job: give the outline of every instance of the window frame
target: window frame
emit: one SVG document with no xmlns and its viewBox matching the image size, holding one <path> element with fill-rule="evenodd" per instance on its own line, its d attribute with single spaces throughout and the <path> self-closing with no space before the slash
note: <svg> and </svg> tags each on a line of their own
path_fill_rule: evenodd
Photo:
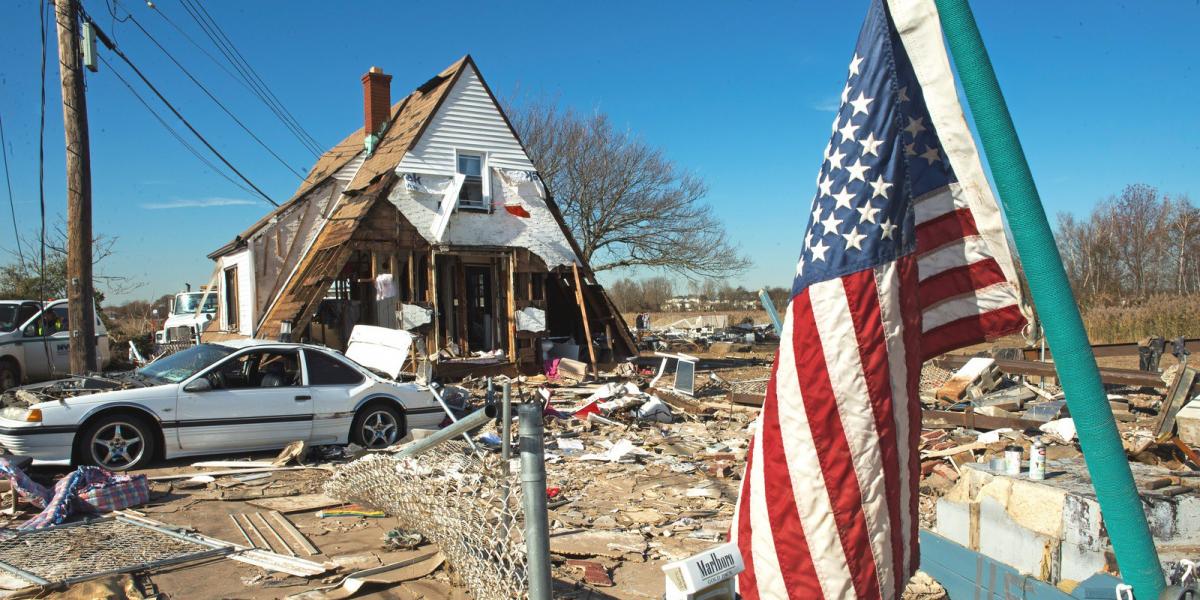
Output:
<svg viewBox="0 0 1200 600">
<path fill-rule="evenodd" d="M 454 173 L 464 175 L 464 188 L 474 176 L 467 175 L 460 170 L 459 162 L 461 157 L 466 156 L 478 158 L 480 167 L 481 205 L 463 204 L 461 197 L 462 190 L 460 187 L 459 198 L 456 203 L 456 210 L 463 210 L 473 212 L 480 212 L 493 213 L 493 208 L 489 172 L 489 153 L 484 150 L 465 148 L 455 148 Z"/>
<path fill-rule="evenodd" d="M 222 299 L 225 304 L 224 314 L 221 315 L 226 331 L 237 331 L 240 324 L 240 312 L 238 272 L 238 264 L 223 268 L 222 291 Z"/>
<path fill-rule="evenodd" d="M 181 382 L 181 386 L 200 378 L 206 378 L 213 373 L 222 369 L 229 364 L 238 361 L 251 354 L 275 353 L 280 354 L 295 353 L 300 379 L 296 384 L 271 388 L 264 388 L 260 386 L 248 386 L 233 388 L 228 387 L 214 388 L 215 390 L 233 392 L 245 390 L 251 390 L 307 387 L 307 370 L 304 362 L 305 358 L 300 348 L 293 348 L 269 346 L 249 346 L 229 355 Z M 259 358 L 260 363 L 255 366 L 256 372 L 261 366 L 261 358 Z"/>
<path fill-rule="evenodd" d="M 303 357 L 304 379 L 308 387 L 325 387 L 344 386 L 353 387 L 363 384 L 367 379 L 366 375 L 362 373 L 358 367 L 342 357 L 315 349 L 305 347 L 302 353 Z M 309 356 L 321 354 L 322 358 L 333 361 L 342 365 L 347 368 L 358 377 L 357 381 L 349 383 L 318 383 L 314 382 L 310 369 Z"/>
</svg>

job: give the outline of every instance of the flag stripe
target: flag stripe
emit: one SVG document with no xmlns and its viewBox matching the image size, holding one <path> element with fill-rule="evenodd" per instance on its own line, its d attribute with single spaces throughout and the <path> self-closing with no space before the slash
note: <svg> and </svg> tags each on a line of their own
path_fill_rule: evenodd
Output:
<svg viewBox="0 0 1200 600">
<path fill-rule="evenodd" d="M 863 361 L 863 352 L 886 353 L 886 347 L 876 343 L 864 348 L 859 343 L 861 334 L 874 335 L 876 331 L 862 332 L 858 330 L 861 318 L 851 305 L 849 288 L 873 284 L 873 273 L 869 270 L 849 275 L 841 279 L 814 284 L 810 290 L 814 313 L 822 317 L 815 321 L 826 361 L 838 375 L 830 377 L 833 405 L 837 407 L 857 479 L 875 569 L 883 597 L 891 597 L 895 585 L 890 568 L 894 561 L 889 530 L 893 529 L 889 512 L 886 479 L 887 464 L 883 450 L 888 445 L 878 428 L 881 417 L 877 403 L 889 401 L 878 388 L 886 385 L 886 379 L 872 387 L 866 366 L 873 363 Z"/>
<path fill-rule="evenodd" d="M 965 191 L 959 182 L 950 182 L 947 186 L 929 193 L 915 200 L 913 205 L 916 225 L 919 226 L 950 212 L 960 209 L 969 209 L 970 205 L 965 195 Z"/>
<path fill-rule="evenodd" d="M 1018 305 L 1010 305 L 995 310 L 965 317 L 927 331 L 922 336 L 922 351 L 923 359 L 927 360 L 956 348 L 984 342 L 991 337 L 987 332 L 1018 332 L 1026 321 Z"/>
<path fill-rule="evenodd" d="M 752 489 L 751 484 L 756 463 L 755 456 L 761 455 L 759 444 L 760 435 L 756 432 L 751 441 L 750 450 L 747 455 L 747 464 L 743 475 L 741 491 L 735 506 L 735 524 L 731 527 L 730 541 L 736 543 L 743 557 L 744 569 L 738 578 L 738 590 L 744 600 L 759 600 L 755 570 L 755 562 L 753 554 L 753 532 L 750 512 L 746 504 L 756 502 L 760 495 L 755 493 L 757 488 Z M 762 465 L 756 465 L 760 470 Z"/>
<path fill-rule="evenodd" d="M 945 213 L 918 226 L 916 230 L 917 234 L 917 254 L 924 254 L 954 241 L 967 237 L 978 235 L 978 230 L 969 208 L 960 208 L 953 211 Z"/>
<path fill-rule="evenodd" d="M 862 599 L 878 596 L 879 585 L 865 517 L 860 484 L 854 468 L 854 459 L 841 418 L 831 378 L 832 372 L 824 354 L 827 341 L 820 338 L 817 320 L 810 294 L 815 285 L 795 296 L 793 314 L 799 334 L 791 340 L 795 348 L 796 367 L 803 396 L 802 402 L 808 417 L 812 437 L 836 524 L 855 593 Z M 830 316 L 821 314 L 821 322 L 828 320 Z M 841 285 L 839 281 L 832 281 L 833 285 Z"/>
<path fill-rule="evenodd" d="M 793 488 L 794 501 L 806 541 L 811 539 L 809 561 L 815 570 L 814 578 L 806 588 L 795 592 L 812 595 L 818 587 L 826 598 L 846 598 L 855 595 L 851 572 L 839 533 L 839 525 L 834 518 L 834 508 L 827 490 L 830 481 L 836 486 L 844 482 L 823 471 L 813 430 L 821 425 L 811 423 L 801 391 L 800 359 L 795 343 L 781 343 L 777 360 L 778 373 L 773 387 L 777 393 L 776 412 L 781 430 L 790 433 L 781 440 L 787 462 L 779 466 L 788 470 Z M 785 319 L 781 340 L 815 340 L 815 333 L 803 334 L 796 318 L 797 300 L 793 299 Z M 779 544 L 792 540 L 793 532 L 773 537 Z"/>
<path fill-rule="evenodd" d="M 924 331 L 928 332 L 943 325 L 965 318 L 969 318 L 1015 304 L 1016 298 L 1012 295 L 1012 290 L 1005 284 L 999 284 L 972 291 L 936 305 L 923 309 L 922 314 L 922 326 Z"/>
<path fill-rule="evenodd" d="M 947 244 L 927 253 L 919 255 L 919 264 L 920 278 L 924 280 L 946 271 L 966 265 L 988 259 L 992 257 L 986 241 L 974 235 L 953 243 Z"/>
<path fill-rule="evenodd" d="M 914 573 L 919 563 L 918 531 L 920 463 L 917 451 L 922 422 L 919 386 L 921 367 L 924 357 L 920 351 L 923 343 L 921 311 L 918 304 L 918 261 L 910 256 L 898 259 L 895 264 L 896 274 L 895 285 L 887 291 L 895 295 L 900 314 L 891 314 L 902 329 L 903 348 L 897 349 L 901 358 L 892 362 L 904 365 L 905 395 L 897 397 L 896 403 L 903 403 L 908 419 L 907 428 L 904 432 L 907 438 L 908 479 L 905 489 L 909 492 L 907 514 L 911 520 L 906 529 L 910 551 L 906 565 L 906 573 Z M 897 388 L 901 384 L 893 383 Z"/>
<path fill-rule="evenodd" d="M 927 279 L 919 284 L 919 293 L 921 308 L 925 309 L 953 297 L 973 292 L 978 289 L 1006 282 L 1003 272 L 992 257 L 981 261 L 944 271 Z"/>
<path fill-rule="evenodd" d="M 815 572 L 796 504 L 795 493 L 791 483 L 791 475 L 785 466 L 786 458 L 776 401 L 768 408 L 764 405 L 760 437 L 766 463 L 775 466 L 769 472 L 763 470 L 756 474 L 756 483 L 763 486 L 765 500 L 764 508 L 769 521 L 769 528 L 760 528 L 758 533 L 762 538 L 756 545 L 757 554 L 769 554 L 773 547 L 773 560 L 761 560 L 759 564 L 773 564 L 784 585 L 770 585 L 763 571 L 761 588 L 766 589 L 786 589 L 790 598 L 804 598 L 806 582 L 810 584 L 815 579 Z M 793 533 L 786 538 L 772 538 L 772 531 L 788 531 Z M 786 569 L 779 568 L 786 565 Z"/>
<path fill-rule="evenodd" d="M 895 400 L 890 379 L 889 345 L 877 343 L 887 339 L 883 323 L 875 270 L 868 270 L 844 278 L 846 295 L 849 306 L 872 412 L 874 418 L 883 476 L 891 546 L 890 558 L 885 565 L 880 566 L 881 579 L 884 583 L 883 598 L 896 595 L 887 589 L 890 582 L 891 590 L 902 590 L 908 575 L 898 566 L 903 563 L 905 529 L 902 525 L 901 512 L 900 463 L 893 405 Z M 890 571 L 890 581 L 885 570 Z"/>
</svg>

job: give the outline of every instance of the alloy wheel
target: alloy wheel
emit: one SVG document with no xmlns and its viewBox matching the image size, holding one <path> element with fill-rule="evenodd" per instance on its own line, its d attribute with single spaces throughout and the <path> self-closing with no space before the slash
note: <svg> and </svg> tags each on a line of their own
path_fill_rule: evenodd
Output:
<svg viewBox="0 0 1200 600">
<path fill-rule="evenodd" d="M 367 448 L 381 448 L 389 446 L 397 440 L 398 432 L 398 425 L 394 416 L 389 411 L 379 410 L 369 414 L 363 419 L 361 427 L 361 437 Z"/>
<path fill-rule="evenodd" d="M 143 433 L 135 426 L 127 422 L 117 422 L 110 423 L 96 431 L 91 440 L 89 446 L 95 464 L 110 470 L 119 470 L 127 468 L 136 463 L 141 459 L 146 447 Z"/>
</svg>

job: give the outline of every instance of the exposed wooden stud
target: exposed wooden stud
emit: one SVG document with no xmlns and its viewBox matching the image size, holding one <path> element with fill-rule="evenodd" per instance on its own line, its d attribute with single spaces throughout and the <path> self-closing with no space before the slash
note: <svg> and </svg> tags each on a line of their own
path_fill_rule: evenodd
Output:
<svg viewBox="0 0 1200 600">
<path fill-rule="evenodd" d="M 457 331 L 461 356 L 467 356 L 470 352 L 467 328 L 467 304 L 466 300 L 468 295 L 465 274 L 465 268 L 461 258 L 457 256 L 454 266 L 454 285 L 457 289 L 452 289 L 452 298 L 459 300 L 455 309 L 455 327 Z"/>
<path fill-rule="evenodd" d="M 591 339 L 590 327 L 583 295 L 582 290 L 582 283 L 577 264 L 572 264 L 572 268 L 574 276 L 576 298 L 579 306 L 584 328 L 585 338 L 583 343 L 587 348 L 592 367 L 593 377 L 598 378 L 598 369 L 594 350 Z"/>
<path fill-rule="evenodd" d="M 427 269 L 429 282 L 428 297 L 433 309 L 432 347 L 428 348 L 428 354 L 432 355 L 440 349 L 440 324 L 436 286 L 437 282 L 436 271 L 436 248 L 431 247 L 429 261 L 429 268 Z"/>
<path fill-rule="evenodd" d="M 508 273 L 508 290 L 507 294 L 508 320 L 508 348 L 509 360 L 515 363 L 519 361 L 516 352 L 516 309 L 515 296 L 516 292 L 515 279 L 516 262 L 515 251 L 509 254 Z"/>
</svg>

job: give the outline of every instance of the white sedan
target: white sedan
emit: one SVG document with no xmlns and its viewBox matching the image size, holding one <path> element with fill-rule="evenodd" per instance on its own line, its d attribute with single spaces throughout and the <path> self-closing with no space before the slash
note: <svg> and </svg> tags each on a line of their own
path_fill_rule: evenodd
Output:
<svg viewBox="0 0 1200 600">
<path fill-rule="evenodd" d="M 422 386 L 389 380 L 327 348 L 304 344 L 240 340 L 198 345 L 156 361 L 130 374 L 127 388 L 0 408 L 0 444 L 13 454 L 31 456 L 36 462 L 52 464 L 92 464 L 116 471 L 143 467 L 156 459 L 218 453 L 278 449 L 297 439 L 313 445 L 356 443 L 369 448 L 387 447 L 405 436 L 408 427 L 436 427 L 445 416 L 434 395 Z"/>
</svg>

